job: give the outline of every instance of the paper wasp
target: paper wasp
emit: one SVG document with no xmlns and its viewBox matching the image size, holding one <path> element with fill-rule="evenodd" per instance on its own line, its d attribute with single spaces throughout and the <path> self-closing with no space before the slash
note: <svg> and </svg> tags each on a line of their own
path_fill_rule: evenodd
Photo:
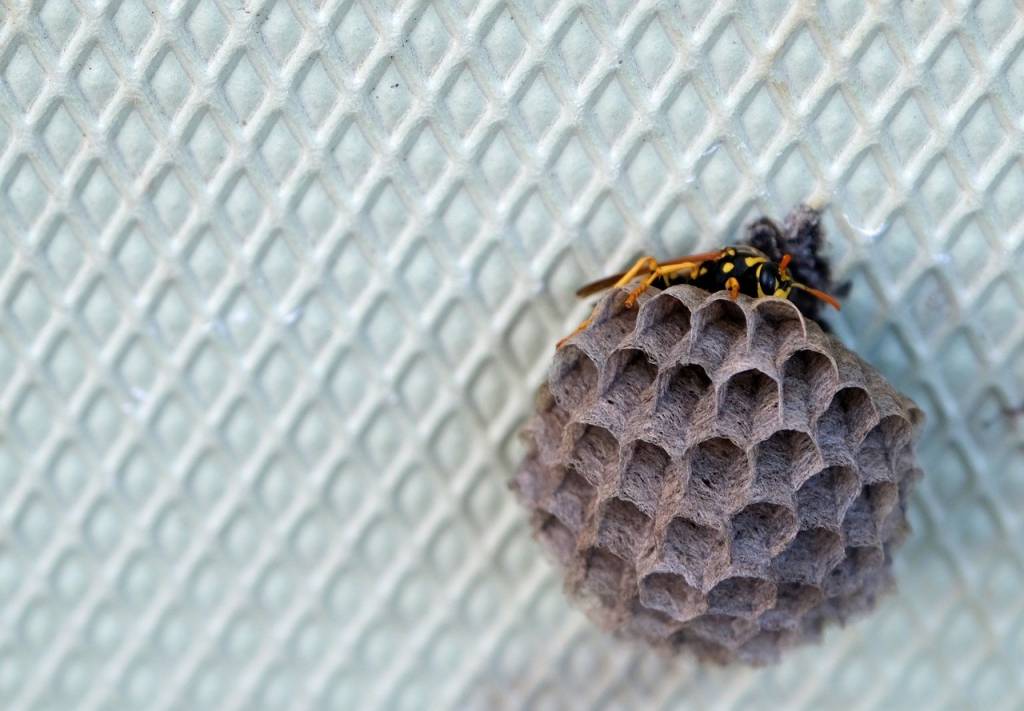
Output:
<svg viewBox="0 0 1024 711">
<path fill-rule="evenodd" d="M 829 294 L 795 281 L 789 271 L 791 256 L 786 253 L 778 263 L 771 261 L 761 250 L 745 245 L 737 245 L 710 252 L 689 255 L 661 263 L 650 256 L 639 258 L 627 272 L 609 276 L 585 285 L 575 293 L 582 298 L 612 288 L 624 287 L 638 277 L 645 277 L 628 295 L 624 303 L 626 308 L 632 308 L 641 294 L 661 278 L 666 287 L 681 284 L 688 284 L 713 292 L 726 290 L 734 301 L 741 293 L 754 298 L 769 296 L 788 298 L 794 290 L 806 292 L 839 310 L 840 303 Z M 590 326 L 593 316 L 580 323 L 576 330 L 557 344 L 558 349 L 573 336 Z"/>
</svg>

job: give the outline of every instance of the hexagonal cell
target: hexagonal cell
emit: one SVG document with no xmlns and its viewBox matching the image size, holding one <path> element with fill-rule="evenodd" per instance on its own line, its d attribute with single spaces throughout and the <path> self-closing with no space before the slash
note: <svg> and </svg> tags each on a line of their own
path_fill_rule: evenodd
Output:
<svg viewBox="0 0 1024 711">
<path fill-rule="evenodd" d="M 746 503 L 752 479 L 751 467 L 745 453 L 728 439 L 714 438 L 695 445 L 688 454 L 689 473 L 680 513 L 700 523 L 717 527 L 732 513 L 738 510 Z"/>
<path fill-rule="evenodd" d="M 725 615 L 750 620 L 754 620 L 775 604 L 776 586 L 771 581 L 754 577 L 732 577 L 719 583 L 708 593 L 708 609 L 711 614 Z"/>
<path fill-rule="evenodd" d="M 808 350 L 800 350 L 791 355 L 782 367 L 783 376 L 782 397 L 783 420 L 787 428 L 809 430 L 812 424 L 827 407 L 830 395 L 834 392 L 837 380 L 833 364 L 824 354 Z"/>
<path fill-rule="evenodd" d="M 756 361 L 766 363 L 775 363 L 778 354 L 792 352 L 795 347 L 806 341 L 806 327 L 799 311 L 792 302 L 784 300 L 766 299 L 756 301 L 752 310 L 751 329 L 751 352 L 756 355 Z"/>
<path fill-rule="evenodd" d="M 906 500 L 900 500 L 899 504 L 892 509 L 881 526 L 880 537 L 887 555 L 891 555 L 894 548 L 902 544 L 911 531 L 911 527 L 906 517 Z"/>
<path fill-rule="evenodd" d="M 701 592 L 688 584 L 682 576 L 671 573 L 652 573 L 641 579 L 639 585 L 639 599 L 643 606 L 662 613 L 672 620 L 683 622 L 694 618 L 706 611 L 707 603 Z"/>
<path fill-rule="evenodd" d="M 539 390 L 537 398 L 537 417 L 526 426 L 525 430 L 526 434 L 532 435 L 529 439 L 536 448 L 542 460 L 548 463 L 554 463 L 557 459 L 557 455 L 565 428 L 569 420 L 569 414 L 555 402 L 548 389 L 545 385 Z"/>
<path fill-rule="evenodd" d="M 894 465 L 896 469 L 898 479 L 901 484 L 905 480 L 916 481 L 921 470 L 916 465 L 916 461 L 912 444 L 909 444 L 896 451 L 893 457 Z"/>
<path fill-rule="evenodd" d="M 548 516 L 544 522 L 539 526 L 538 536 L 545 546 L 563 566 L 568 565 L 573 558 L 576 548 L 575 537 L 572 532 L 554 516 Z"/>
<path fill-rule="evenodd" d="M 911 431 L 909 423 L 900 416 L 890 416 L 883 419 L 866 434 L 855 457 L 866 482 L 887 481 L 895 481 L 900 467 L 897 456 L 908 452 L 911 439 Z"/>
<path fill-rule="evenodd" d="M 760 619 L 761 627 L 766 630 L 790 630 L 797 629 L 800 625 L 800 621 L 809 611 L 823 600 L 823 593 L 820 587 L 796 583 L 779 583 L 776 589 L 776 597 L 774 607 L 764 613 Z"/>
<path fill-rule="evenodd" d="M 848 593 L 841 593 L 826 599 L 821 606 L 822 618 L 826 617 L 844 623 L 853 617 L 873 609 L 879 596 L 890 590 L 894 586 L 890 568 L 884 567 L 877 567 L 863 572 L 859 577 L 859 584 L 851 586 L 852 592 Z"/>
<path fill-rule="evenodd" d="M 760 630 L 755 620 L 748 619 L 726 615 L 707 614 L 687 624 L 686 629 L 700 638 L 712 643 L 724 646 L 729 649 L 734 649 L 751 639 Z"/>
<path fill-rule="evenodd" d="M 836 349 L 833 354 L 838 374 L 838 388 L 844 388 L 865 389 L 870 379 L 865 372 L 870 369 L 854 352 L 847 349 Z"/>
<path fill-rule="evenodd" d="M 826 616 L 831 607 L 830 601 L 825 600 L 822 604 L 808 613 L 804 618 L 800 620 L 799 629 L 799 634 L 802 640 L 808 643 L 817 644 L 821 643 L 825 626 Z"/>
<path fill-rule="evenodd" d="M 649 534 L 652 521 L 632 503 L 618 498 L 613 498 L 602 503 L 599 514 L 597 537 L 597 545 L 613 553 L 624 560 L 630 561 L 635 560 L 639 546 Z"/>
<path fill-rule="evenodd" d="M 553 487 L 553 482 L 555 469 L 549 468 L 541 465 L 537 453 L 531 453 L 524 458 L 521 468 L 516 474 L 512 482 L 512 489 L 527 502 L 530 506 L 535 507 L 540 505 Z"/>
<path fill-rule="evenodd" d="M 643 429 L 644 438 L 661 446 L 670 452 L 681 452 L 695 429 L 707 429 L 693 426 L 694 422 L 708 423 L 713 416 L 714 400 L 710 393 L 711 382 L 704 370 L 699 365 L 690 364 L 676 366 L 659 374 L 658 396 L 653 413 Z"/>
<path fill-rule="evenodd" d="M 737 572 L 748 573 L 760 572 L 767 569 L 771 559 L 786 547 L 796 534 L 797 528 L 796 514 L 786 506 L 763 502 L 759 502 L 746 507 L 733 518 L 731 526 L 732 536 L 732 571 Z"/>
<path fill-rule="evenodd" d="M 625 348 L 613 352 L 608 360 L 601 377 L 599 404 L 600 416 L 623 423 L 655 395 L 652 387 L 658 370 L 644 351 L 632 348 Z"/>
<path fill-rule="evenodd" d="M 686 346 L 686 338 L 690 331 L 691 323 L 691 310 L 673 294 L 661 293 L 643 305 L 638 318 L 637 327 L 638 336 L 637 341 L 647 352 L 660 356 L 671 352 L 681 345 Z"/>
<path fill-rule="evenodd" d="M 656 511 L 662 488 L 666 468 L 669 463 L 669 455 L 663 448 L 638 439 L 629 446 L 628 453 L 624 456 L 625 464 L 619 479 L 619 492 L 621 496 L 635 503 L 640 510 L 653 517 Z"/>
<path fill-rule="evenodd" d="M 660 572 L 672 572 L 683 576 L 689 585 L 701 589 L 708 588 L 723 577 L 728 569 L 729 545 L 724 532 L 703 526 L 684 518 L 675 518 L 668 525 L 656 568 Z"/>
<path fill-rule="evenodd" d="M 779 408 L 779 388 L 775 380 L 766 374 L 756 369 L 750 369 L 732 376 L 719 390 L 717 408 L 718 420 L 717 425 L 721 433 L 735 441 L 744 441 L 757 440 L 771 433 L 778 424 Z"/>
<path fill-rule="evenodd" d="M 628 291 L 624 289 L 612 290 L 610 299 L 598 303 L 592 316 L 593 322 L 586 330 L 574 338 L 574 342 L 598 359 L 606 357 L 613 349 L 630 340 L 635 331 L 638 312 L 638 308 L 625 308 L 624 303 Z"/>
<path fill-rule="evenodd" d="M 848 387 L 836 392 L 826 411 L 817 422 L 817 442 L 828 464 L 846 464 L 866 433 L 874 424 L 877 417 L 868 392 L 858 387 Z"/>
<path fill-rule="evenodd" d="M 896 485 L 885 481 L 864 486 L 845 514 L 843 522 L 843 531 L 848 545 L 855 546 L 875 545 L 881 541 L 882 526 L 898 501 L 898 491 Z"/>
<path fill-rule="evenodd" d="M 911 445 L 913 437 L 912 424 L 902 415 L 893 414 L 882 417 L 874 429 L 880 432 L 883 440 L 888 448 L 893 451 L 897 451 Z"/>
<path fill-rule="evenodd" d="M 709 371 L 713 371 L 745 350 L 747 339 L 747 319 L 741 307 L 727 299 L 710 299 L 702 309 L 695 314 L 694 318 L 691 354 L 692 359 L 706 366 Z"/>
<path fill-rule="evenodd" d="M 685 649 L 691 651 L 700 661 L 723 665 L 728 664 L 733 658 L 733 651 L 723 645 L 708 640 L 698 635 L 687 626 L 670 637 L 670 646 L 678 650 Z"/>
<path fill-rule="evenodd" d="M 777 662 L 783 650 L 795 644 L 800 641 L 800 635 L 794 631 L 788 630 L 777 630 L 767 631 L 763 630 L 754 636 L 740 647 L 737 651 L 737 659 L 755 666 L 762 666 Z"/>
<path fill-rule="evenodd" d="M 601 426 L 580 423 L 576 423 L 567 428 L 566 436 L 572 441 L 572 449 L 568 461 L 590 482 L 595 486 L 609 480 L 616 473 L 619 446 L 617 441 L 610 431 Z"/>
<path fill-rule="evenodd" d="M 771 568 L 778 580 L 785 582 L 794 582 L 812 585 L 819 585 L 827 573 L 842 559 L 844 548 L 839 534 L 825 529 L 815 528 L 800 531 L 788 548 L 773 561 Z"/>
<path fill-rule="evenodd" d="M 552 497 L 549 507 L 549 512 L 555 516 L 574 533 L 578 534 L 591 515 L 592 504 L 596 496 L 596 489 L 574 470 L 569 468 L 566 472 L 565 477 Z"/>
<path fill-rule="evenodd" d="M 896 475 L 891 458 L 893 453 L 889 450 L 880 431 L 876 428 L 867 434 L 856 453 L 856 464 L 865 482 L 895 482 Z"/>
<path fill-rule="evenodd" d="M 681 622 L 653 607 L 649 609 L 643 601 L 645 582 L 641 580 L 639 586 L 641 598 L 635 601 L 632 610 L 632 616 L 628 623 L 626 631 L 654 643 L 662 642 L 666 640 L 680 628 Z"/>
<path fill-rule="evenodd" d="M 809 435 L 804 432 L 789 430 L 779 430 L 768 439 L 759 443 L 754 450 L 755 470 L 755 477 L 752 489 L 752 499 L 759 501 L 770 501 L 788 506 L 793 505 L 792 492 L 817 471 L 823 463 L 816 445 Z"/>
<path fill-rule="evenodd" d="M 923 475 L 923 470 L 915 465 L 901 470 L 897 484 L 901 506 L 905 507 L 912 489 L 915 484 Z"/>
<path fill-rule="evenodd" d="M 593 360 L 575 345 L 569 344 L 557 351 L 549 375 L 549 386 L 552 394 L 559 405 L 567 410 L 574 410 L 591 398 L 596 392 L 598 372 Z"/>
<path fill-rule="evenodd" d="M 599 598 L 605 605 L 614 606 L 620 598 L 620 590 L 624 574 L 627 568 L 627 564 L 611 553 L 595 548 L 590 551 L 586 559 L 586 565 L 582 585 L 582 592 Z"/>
<path fill-rule="evenodd" d="M 848 467 L 833 466 L 825 469 L 808 479 L 796 493 L 797 511 L 801 528 L 825 528 L 839 532 L 843 517 L 853 498 L 857 495 L 860 485 L 856 472 Z"/>
<path fill-rule="evenodd" d="M 845 558 L 829 573 L 824 582 L 824 591 L 826 596 L 831 597 L 851 595 L 860 591 L 867 577 L 875 575 L 885 562 L 885 556 L 880 546 L 867 546 L 863 547 L 848 547 L 845 554 Z"/>
</svg>

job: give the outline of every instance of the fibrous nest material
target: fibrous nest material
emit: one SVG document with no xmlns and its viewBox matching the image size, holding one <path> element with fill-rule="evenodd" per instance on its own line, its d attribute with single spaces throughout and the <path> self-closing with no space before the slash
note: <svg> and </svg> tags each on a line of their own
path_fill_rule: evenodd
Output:
<svg viewBox="0 0 1024 711">
<path fill-rule="evenodd" d="M 594 324 L 558 350 L 538 399 L 538 411 L 525 429 L 528 453 L 512 485 L 530 511 L 537 536 L 562 569 L 568 591 L 601 626 L 670 651 L 690 650 L 706 661 L 772 662 L 783 648 L 819 637 L 824 626 L 869 608 L 890 583 L 891 555 L 908 530 L 905 513 L 909 488 L 919 475 L 911 446 L 924 416 L 914 403 L 894 390 L 882 376 L 784 300 L 711 295 L 692 286 L 675 286 L 663 291 L 651 288 L 631 310 L 622 306 L 627 289 L 609 291 L 598 305 Z"/>
<path fill-rule="evenodd" d="M 820 212 L 806 205 L 798 205 L 786 218 L 782 227 L 770 218 L 764 217 L 747 224 L 745 242 L 763 252 L 773 261 L 779 263 L 786 253 L 792 257 L 790 272 L 796 281 L 839 298 L 845 297 L 852 286 L 849 282 L 836 285 L 833 281 L 830 261 L 822 254 L 825 238 L 825 233 Z M 826 321 L 822 318 L 823 302 L 805 292 L 795 290 L 789 297 L 805 317 L 814 320 L 826 333 L 830 330 Z"/>
</svg>

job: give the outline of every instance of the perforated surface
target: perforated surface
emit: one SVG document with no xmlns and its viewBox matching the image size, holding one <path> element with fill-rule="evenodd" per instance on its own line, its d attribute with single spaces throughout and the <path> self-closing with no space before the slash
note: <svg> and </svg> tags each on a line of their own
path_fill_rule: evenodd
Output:
<svg viewBox="0 0 1024 711">
<path fill-rule="evenodd" d="M 477 708 L 632 706 L 752 707 L 1019 706 L 1024 697 L 1021 553 L 1024 451 L 1017 421 L 1002 411 L 1024 400 L 1021 257 L 1024 210 L 1024 17 L 1012 3 L 810 3 L 498 2 L 494 0 L 189 2 L 42 0 L 0 6 L 0 701 L 10 709 Z M 720 244 L 754 214 L 780 215 L 800 199 L 822 203 L 840 275 L 855 281 L 836 331 L 927 411 L 922 481 L 910 508 L 915 532 L 896 563 L 900 590 L 875 616 L 768 671 L 706 671 L 615 643 L 569 607 L 505 485 L 522 453 L 515 439 L 558 339 L 585 313 L 572 289 L 648 250 L 662 257 Z"/>
</svg>

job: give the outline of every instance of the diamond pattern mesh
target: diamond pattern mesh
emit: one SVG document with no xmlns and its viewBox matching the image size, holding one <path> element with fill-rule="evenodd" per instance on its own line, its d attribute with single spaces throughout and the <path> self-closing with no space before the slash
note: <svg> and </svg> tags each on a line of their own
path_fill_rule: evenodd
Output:
<svg viewBox="0 0 1024 711">
<path fill-rule="evenodd" d="M 460 0 L 181 0 L 14 0 L 0 7 L 0 698 L 8 709 L 243 709 L 667 707 L 686 702 L 704 708 L 1019 705 L 1024 697 L 1021 551 L 1024 447 L 1013 410 L 1024 398 L 1024 284 L 1017 271 L 1024 230 L 1024 15 L 1010 2 L 884 4 L 839 0 L 826 3 Z M 835 330 L 928 411 L 921 455 L 927 474 L 911 505 L 914 534 L 895 566 L 902 591 L 870 619 L 768 671 L 707 671 L 613 642 L 569 608 L 505 485 L 522 453 L 515 438 L 558 338 L 586 313 L 571 295 L 581 281 L 618 268 L 642 250 L 664 257 L 719 244 L 761 212 L 779 216 L 801 199 L 823 204 L 838 272 L 856 283 Z"/>
</svg>

